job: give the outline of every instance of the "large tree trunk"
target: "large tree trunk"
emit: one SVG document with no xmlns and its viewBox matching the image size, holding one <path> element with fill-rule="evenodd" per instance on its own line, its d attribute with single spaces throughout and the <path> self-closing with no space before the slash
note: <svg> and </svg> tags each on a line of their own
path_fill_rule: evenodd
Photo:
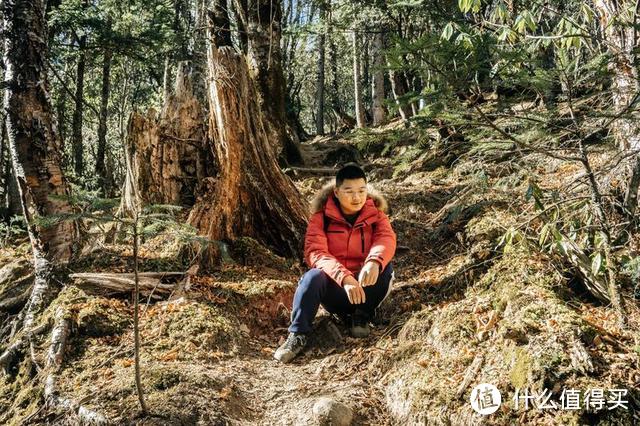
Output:
<svg viewBox="0 0 640 426">
<path fill-rule="evenodd" d="M 329 37 L 330 51 L 329 57 L 331 73 L 331 106 L 335 120 L 337 133 L 341 133 L 346 131 L 355 127 L 357 123 L 355 118 L 351 117 L 343 110 L 341 101 L 340 100 L 339 81 L 340 77 L 338 70 L 337 50 L 337 46 L 333 37 Z"/>
<path fill-rule="evenodd" d="M 67 100 L 68 94 L 66 89 L 62 88 L 59 93 L 56 102 L 56 106 L 57 132 L 60 145 L 61 161 L 61 165 L 64 169 L 67 163 L 68 158 L 65 155 L 65 147 L 67 132 Z M 65 62 L 64 71 L 62 74 L 63 78 L 67 75 L 68 66 L 68 62 Z M 60 84 L 65 84 L 65 82 L 61 80 Z"/>
<path fill-rule="evenodd" d="M 101 101 L 98 132 L 98 141 L 95 170 L 98 177 L 98 182 L 104 196 L 108 196 L 111 192 L 113 184 L 112 176 L 109 175 L 106 167 L 105 158 L 107 146 L 107 128 L 108 108 L 110 89 L 110 75 L 112 55 L 111 49 L 105 48 L 103 54 L 103 69 L 102 80 Z"/>
<path fill-rule="evenodd" d="M 215 29 L 209 33 L 208 58 L 209 62 L 210 128 L 211 140 L 215 142 L 212 147 L 217 157 L 220 169 L 218 178 L 207 180 L 208 190 L 200 196 L 189 217 L 189 223 L 199 229 L 200 233 L 215 241 L 232 240 L 242 236 L 249 236 L 273 248 L 279 255 L 298 255 L 306 223 L 306 209 L 300 195 L 291 181 L 280 170 L 276 161 L 275 147 L 270 143 L 265 121 L 272 117 L 265 117 L 257 100 L 257 94 L 244 56 L 236 51 L 227 41 L 216 35 Z M 223 10 L 215 9 L 214 13 L 227 13 Z M 211 15 L 213 23 L 217 19 Z"/>
<path fill-rule="evenodd" d="M 71 213 L 72 209 L 65 197 L 70 194 L 60 166 L 59 144 L 54 129 L 52 108 L 49 97 L 46 67 L 47 35 L 43 0 L 5 1 L 3 8 L 6 27 L 5 65 L 6 69 L 5 80 L 9 82 L 5 95 L 5 108 L 8 114 L 7 126 L 10 146 L 25 218 L 27 222 L 35 264 L 35 281 L 24 318 L 24 328 L 29 332 L 34 323 L 34 317 L 46 307 L 55 294 L 55 287 L 50 281 L 50 274 L 55 263 L 69 261 L 72 255 L 72 247 L 76 234 L 75 222 L 67 221 L 45 228 L 34 219 L 62 213 Z M 52 194 L 63 198 L 49 198 Z"/>
<path fill-rule="evenodd" d="M 400 70 L 392 70 L 390 73 L 391 86 L 395 101 L 398 106 L 400 115 L 403 120 L 406 120 L 413 116 L 412 106 L 402 99 L 404 95 L 406 95 L 408 91 L 408 86 L 405 74 Z"/>
<path fill-rule="evenodd" d="M 237 26 L 238 39 L 240 47 L 241 53 L 247 54 L 249 41 L 248 42 L 247 23 L 247 18 L 245 12 L 248 7 L 248 0 L 234 0 L 234 5 L 233 9 L 235 21 Z M 225 6 L 228 0 L 224 0 Z M 218 4 L 223 2 L 214 2 Z M 227 18 L 228 20 L 228 13 Z"/>
<path fill-rule="evenodd" d="M 163 104 L 166 103 L 170 94 L 171 69 L 171 63 L 169 55 L 166 55 L 165 58 L 163 72 L 163 81 L 162 96 L 162 100 Z"/>
<path fill-rule="evenodd" d="M 360 34 L 360 65 L 361 71 L 360 75 L 361 79 L 361 86 L 363 102 L 363 107 L 366 123 L 371 123 L 371 118 L 368 113 L 370 103 L 368 98 L 370 93 L 367 89 L 370 87 L 370 65 L 369 61 L 370 51 L 370 41 L 367 32 Z"/>
<path fill-rule="evenodd" d="M 8 141 L 6 122 L 3 120 L 0 124 L 0 173 L 2 173 L 3 191 L 2 206 L 1 204 L 0 212 L 4 221 L 9 222 L 11 218 L 22 214 L 22 207 L 17 183 L 13 169 L 10 149 Z"/>
<path fill-rule="evenodd" d="M 136 205 L 155 204 L 170 204 L 190 207 L 194 204 L 197 184 L 206 177 L 213 175 L 213 162 L 209 152 L 205 123 L 206 119 L 202 107 L 193 92 L 188 72 L 189 66 L 184 62 L 179 64 L 174 93 L 168 97 L 159 118 L 153 109 L 145 115 L 135 112 L 130 116 L 125 149 L 127 172 L 122 197 L 122 207 L 127 211 L 132 211 Z"/>
<path fill-rule="evenodd" d="M 80 37 L 78 48 L 79 48 L 76 78 L 75 103 L 75 108 L 73 116 L 72 131 L 72 146 L 74 163 L 74 167 L 76 178 L 80 178 L 84 172 L 83 143 L 82 131 L 83 121 L 84 93 L 84 77 L 86 61 L 86 52 L 85 50 L 87 37 L 84 35 Z"/>
<path fill-rule="evenodd" d="M 325 103 L 324 100 L 325 78 L 325 38 L 326 30 L 323 28 L 317 38 L 318 52 L 317 77 L 316 82 L 316 100 L 317 104 L 316 115 L 316 132 L 319 136 L 324 134 L 324 107 Z M 321 5 L 321 21 L 325 26 L 326 20 L 326 9 L 323 2 Z"/>
<path fill-rule="evenodd" d="M 385 93 L 384 84 L 384 55 L 383 51 L 384 45 L 384 36 L 382 32 L 378 32 L 374 35 L 372 48 L 373 62 L 372 97 L 372 109 L 373 125 L 376 126 L 383 124 L 386 119 L 386 112 L 384 106 Z"/>
<path fill-rule="evenodd" d="M 330 49 L 329 58 L 331 74 L 331 107 L 335 116 L 336 126 L 336 132 L 340 132 L 340 117 L 344 115 L 341 102 L 340 103 L 339 80 L 337 53 L 337 46 L 333 37 L 329 37 L 329 41 Z M 354 121 L 353 125 L 355 125 Z"/>
<path fill-rule="evenodd" d="M 365 119 L 365 114 L 362 94 L 360 60 L 360 49 L 361 47 L 360 36 L 355 28 L 352 33 L 353 51 L 353 67 L 354 89 L 354 99 L 356 120 L 358 129 L 366 126 Z"/>
<path fill-rule="evenodd" d="M 192 76 L 191 81 L 193 85 L 193 90 L 194 94 L 206 112 L 208 109 L 208 97 L 206 91 L 207 62 L 205 38 L 206 34 L 205 26 L 207 21 L 205 0 L 196 0 L 194 7 L 194 17 L 195 25 L 193 37 L 192 66 Z"/>
<path fill-rule="evenodd" d="M 188 46 L 190 41 L 188 35 L 190 16 L 190 1 L 186 0 L 173 0 L 174 15 L 173 28 L 174 33 L 178 36 L 175 43 L 177 51 L 172 59 L 181 62 L 185 61 L 189 59 L 189 48 Z"/>
<path fill-rule="evenodd" d="M 251 75 L 256 84 L 259 104 L 263 112 L 269 119 L 265 124 L 270 140 L 275 142 L 277 148 L 281 150 L 284 158 L 288 164 L 302 164 L 302 158 L 297 141 L 292 138 L 293 130 L 286 119 L 285 100 L 285 94 L 286 84 L 282 67 L 282 57 L 280 45 L 282 12 L 280 0 L 249 0 L 244 14 L 247 25 L 248 48 L 247 53 Z"/>
</svg>

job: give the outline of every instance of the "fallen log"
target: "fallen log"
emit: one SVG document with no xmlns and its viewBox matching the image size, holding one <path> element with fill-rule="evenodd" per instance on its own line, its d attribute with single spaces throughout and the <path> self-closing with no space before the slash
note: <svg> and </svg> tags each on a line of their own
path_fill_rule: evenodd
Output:
<svg viewBox="0 0 640 426">
<path fill-rule="evenodd" d="M 8 346 L 0 356 L 0 374 L 9 374 L 9 371 L 15 360 L 26 347 L 30 339 L 47 331 L 50 326 L 50 323 L 46 322 L 24 333 Z"/>
<path fill-rule="evenodd" d="M 133 273 L 75 273 L 68 276 L 74 280 L 74 285 L 90 293 L 104 295 L 108 296 L 118 294 L 131 293 L 134 289 L 135 285 Z M 138 274 L 140 293 L 145 296 L 150 296 L 156 299 L 161 299 L 168 296 L 178 284 L 184 276 L 184 272 L 146 272 Z"/>
</svg>

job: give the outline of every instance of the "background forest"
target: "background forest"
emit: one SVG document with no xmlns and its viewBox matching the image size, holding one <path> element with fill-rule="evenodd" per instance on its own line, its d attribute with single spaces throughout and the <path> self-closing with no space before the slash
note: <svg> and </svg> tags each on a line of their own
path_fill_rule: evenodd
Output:
<svg viewBox="0 0 640 426">
<path fill-rule="evenodd" d="M 0 423 L 283 424 L 609 424 L 630 425 L 640 421 L 640 233 L 637 213 L 640 184 L 640 9 L 634 1 L 541 1 L 146 0 L 4 0 L 2 5 L 2 116 L 0 160 Z M 363 342 L 346 336 L 322 310 L 313 342 L 300 360 L 283 367 L 271 358 L 286 329 L 297 280 L 305 268 L 300 257 L 311 199 L 343 163 L 356 160 L 368 173 L 371 184 L 389 199 L 391 222 L 398 236 L 395 289 L 378 313 L 372 335 Z M 570 410 L 514 407 L 512 398 L 522 389 L 549 394 L 559 406 L 571 388 L 579 391 L 580 407 Z M 502 391 L 503 405 L 491 418 L 475 414 L 468 401 L 472 387 L 491 382 Z"/>
</svg>

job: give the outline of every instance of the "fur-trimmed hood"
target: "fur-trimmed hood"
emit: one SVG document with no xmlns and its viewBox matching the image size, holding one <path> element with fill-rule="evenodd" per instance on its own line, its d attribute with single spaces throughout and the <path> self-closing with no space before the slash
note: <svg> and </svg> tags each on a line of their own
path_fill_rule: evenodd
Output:
<svg viewBox="0 0 640 426">
<path fill-rule="evenodd" d="M 336 183 L 332 182 L 322 187 L 316 194 L 311 202 L 311 212 L 312 214 L 323 210 L 328 199 L 333 193 L 333 191 Z M 367 185 L 368 197 L 372 198 L 374 204 L 378 209 L 386 214 L 388 211 L 388 203 L 384 196 L 369 184 Z"/>
</svg>

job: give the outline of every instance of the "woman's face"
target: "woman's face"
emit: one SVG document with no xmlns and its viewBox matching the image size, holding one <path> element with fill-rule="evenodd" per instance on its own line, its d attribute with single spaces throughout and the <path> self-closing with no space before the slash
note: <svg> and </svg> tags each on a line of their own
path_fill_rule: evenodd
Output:
<svg viewBox="0 0 640 426">
<path fill-rule="evenodd" d="M 361 178 L 355 179 L 345 179 L 340 186 L 334 189 L 334 193 L 338 199 L 343 212 L 348 215 L 356 213 L 361 210 L 365 203 L 367 198 L 367 185 L 365 179 Z"/>
</svg>

